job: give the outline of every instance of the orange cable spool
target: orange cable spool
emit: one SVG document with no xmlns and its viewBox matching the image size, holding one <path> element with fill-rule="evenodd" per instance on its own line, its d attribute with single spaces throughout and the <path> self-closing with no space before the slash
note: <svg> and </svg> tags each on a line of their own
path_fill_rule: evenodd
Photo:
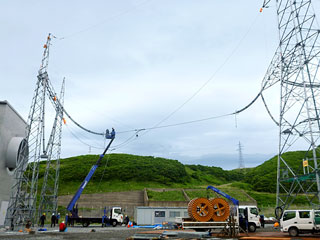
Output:
<svg viewBox="0 0 320 240">
<path fill-rule="evenodd" d="M 188 212 L 190 217 L 195 220 L 201 222 L 206 222 L 210 220 L 212 218 L 213 214 L 213 210 L 214 210 L 210 201 L 211 200 L 209 200 L 205 198 L 197 198 L 192 200 L 191 200 L 188 205 Z"/>
<path fill-rule="evenodd" d="M 211 199 L 210 201 L 212 205 L 213 209 L 213 214 L 212 218 L 214 221 L 221 222 L 226 221 L 230 214 L 230 209 L 229 205 L 227 201 L 221 198 L 214 198 L 216 199 Z"/>
<path fill-rule="evenodd" d="M 192 214 L 192 206 L 194 202 L 197 198 L 193 199 L 188 203 L 188 213 L 189 217 L 193 219 Z"/>
</svg>

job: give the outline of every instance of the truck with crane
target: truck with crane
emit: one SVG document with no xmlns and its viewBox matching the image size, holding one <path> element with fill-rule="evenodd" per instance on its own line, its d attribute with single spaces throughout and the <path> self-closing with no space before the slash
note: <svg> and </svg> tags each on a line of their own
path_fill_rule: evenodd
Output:
<svg viewBox="0 0 320 240">
<path fill-rule="evenodd" d="M 209 199 L 209 197 L 205 198 L 196 198 L 190 201 L 188 205 L 188 210 L 189 218 L 177 218 L 176 224 L 183 229 L 193 229 L 197 231 L 201 231 L 226 230 L 234 236 L 238 233 L 240 228 L 247 229 L 251 232 L 255 232 L 257 228 L 261 227 L 260 218 L 258 212 L 258 208 L 255 206 L 240 206 L 238 200 L 218 189 L 212 186 L 208 186 L 206 190 L 211 190 L 220 195 L 226 198 L 233 203 L 233 206 L 229 206 L 228 202 L 222 198 L 217 198 Z"/>
<path fill-rule="evenodd" d="M 67 207 L 68 215 L 66 218 L 66 222 L 72 225 L 75 223 L 82 224 L 83 227 L 87 227 L 93 223 L 99 223 L 103 225 L 101 226 L 111 225 L 114 227 L 118 225 L 123 223 L 124 218 L 123 216 L 121 207 L 113 207 L 107 210 L 105 207 L 104 211 L 104 215 L 101 217 L 94 217 L 96 218 L 88 217 L 83 217 L 78 215 L 78 206 L 75 204 L 80 197 L 83 191 L 89 182 L 96 170 L 100 165 L 103 158 L 107 151 L 110 147 L 115 138 L 115 131 L 113 128 L 110 134 L 108 130 L 106 132 L 106 139 L 111 139 L 104 151 L 99 157 L 97 161 L 91 168 L 89 172 L 73 197 L 69 203 Z"/>
</svg>

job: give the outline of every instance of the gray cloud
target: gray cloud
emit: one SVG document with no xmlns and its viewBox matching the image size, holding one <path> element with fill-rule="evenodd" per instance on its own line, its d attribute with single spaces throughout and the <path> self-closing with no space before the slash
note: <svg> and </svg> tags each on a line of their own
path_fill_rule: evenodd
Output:
<svg viewBox="0 0 320 240">
<path fill-rule="evenodd" d="M 107 128 L 115 127 L 118 132 L 134 129 L 152 127 L 180 106 L 196 92 L 209 78 L 214 77 L 192 100 L 162 124 L 166 125 L 230 113 L 244 106 L 254 98 L 260 89 L 262 79 L 276 48 L 278 39 L 274 5 L 260 14 L 261 1 L 200 1 L 188 0 L 143 2 L 135 0 L 115 1 L 16 1 L 0 1 L 0 26 L 2 33 L 0 48 L 0 99 L 9 101 L 21 115 L 27 118 L 40 64 L 44 42 L 49 31 L 58 37 L 67 37 L 63 40 L 53 39 L 50 52 L 49 77 L 58 92 L 63 78 L 66 77 L 65 108 L 77 121 L 90 129 L 103 132 Z M 271 156 L 277 151 L 278 129 L 270 120 L 260 100 L 254 106 L 236 117 L 232 116 L 214 120 L 176 127 L 153 130 L 147 133 L 140 132 L 134 141 L 125 142 L 132 137 L 133 132 L 118 134 L 114 145 L 120 145 L 116 152 L 167 157 L 186 162 L 217 165 L 227 169 L 237 167 L 232 158 L 237 155 L 236 146 L 240 140 L 246 153 L 252 165 L 261 163 L 265 156 Z M 62 146 L 62 157 L 89 153 L 89 147 L 81 142 L 96 147 L 103 147 L 104 139 L 80 131 L 68 120 L 68 127 L 64 127 Z M 265 95 L 273 113 L 278 116 L 279 90 L 275 88 Z M 100 153 L 101 149 L 90 148 L 91 153 Z M 225 165 L 214 159 L 230 159 L 223 161 Z M 315 7 L 320 10 L 317 1 Z M 48 105 L 48 112 L 52 111 Z"/>
</svg>

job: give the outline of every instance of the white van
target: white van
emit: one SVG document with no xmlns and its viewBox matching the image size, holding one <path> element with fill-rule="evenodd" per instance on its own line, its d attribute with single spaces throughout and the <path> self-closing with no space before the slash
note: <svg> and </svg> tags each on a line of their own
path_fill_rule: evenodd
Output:
<svg viewBox="0 0 320 240">
<path fill-rule="evenodd" d="M 241 215 L 245 217 L 246 218 L 247 216 L 248 226 L 248 231 L 253 232 L 257 231 L 256 230 L 256 228 L 260 228 L 261 226 L 260 218 L 259 213 L 257 206 L 248 206 L 240 205 L 239 208 L 239 216 Z"/>
<path fill-rule="evenodd" d="M 280 225 L 282 233 L 283 232 L 288 232 L 290 236 L 295 237 L 299 235 L 299 233 L 313 233 L 320 232 L 320 210 L 285 210 L 280 220 Z"/>
</svg>

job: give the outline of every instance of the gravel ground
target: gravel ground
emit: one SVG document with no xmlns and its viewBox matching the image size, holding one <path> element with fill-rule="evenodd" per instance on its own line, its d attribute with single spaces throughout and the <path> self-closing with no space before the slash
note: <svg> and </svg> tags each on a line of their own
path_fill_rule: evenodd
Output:
<svg viewBox="0 0 320 240">
<path fill-rule="evenodd" d="M 68 232 L 59 233 L 58 228 L 53 229 L 49 227 L 46 232 L 40 232 L 38 231 L 34 234 L 14 232 L 0 232 L 0 239 L 33 239 L 39 240 L 50 239 L 58 240 L 65 239 L 71 240 L 88 239 L 125 239 L 132 236 L 136 233 L 145 231 L 147 230 L 141 229 L 137 229 L 122 227 L 118 227 L 112 228 L 114 227 L 101 228 L 101 226 L 91 226 L 86 228 L 80 227 L 68 227 Z M 96 232 L 91 232 L 93 230 Z"/>
<path fill-rule="evenodd" d="M 257 228 L 257 230 L 255 231 L 260 232 L 280 232 L 280 228 L 276 228 L 276 230 L 273 226 L 273 224 L 265 224 L 265 228 Z"/>
<path fill-rule="evenodd" d="M 47 227 L 48 231 L 44 232 L 40 232 L 38 231 L 34 234 L 14 232 L 0 232 L 0 239 L 6 239 L 10 240 L 17 239 L 28 239 L 43 240 L 47 239 L 58 240 L 68 239 L 69 240 L 92 239 L 92 240 L 97 239 L 126 239 L 132 236 L 137 233 L 149 232 L 149 233 L 154 231 L 155 233 L 160 231 L 149 229 L 137 229 L 122 227 L 111 227 L 101 228 L 101 226 L 91 226 L 86 228 L 80 227 L 68 227 L 68 232 L 62 233 L 58 232 L 58 228 L 53 228 Z M 280 231 L 273 228 L 273 225 L 266 225 L 266 228 L 257 229 L 257 232 L 267 232 Z M 93 230 L 96 232 L 91 232 Z"/>
</svg>

